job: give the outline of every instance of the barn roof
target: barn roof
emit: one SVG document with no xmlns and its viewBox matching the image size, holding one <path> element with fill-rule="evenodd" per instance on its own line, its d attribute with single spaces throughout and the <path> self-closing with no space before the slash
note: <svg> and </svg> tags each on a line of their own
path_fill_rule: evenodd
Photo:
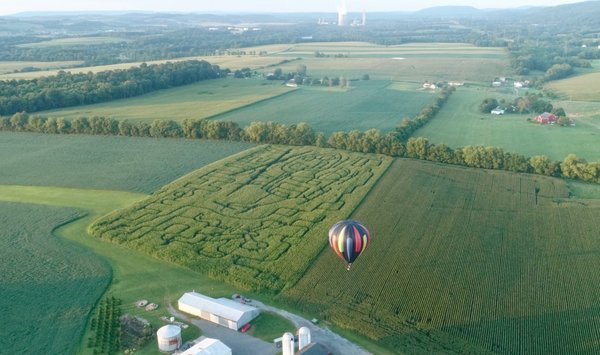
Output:
<svg viewBox="0 0 600 355">
<path fill-rule="evenodd" d="M 218 339 L 206 338 L 193 346 L 179 355 L 213 355 L 232 354 L 231 349 Z"/>
<path fill-rule="evenodd" d="M 238 302 L 225 298 L 216 299 L 194 292 L 186 292 L 179 300 L 179 302 L 187 305 L 219 316 L 228 320 L 239 321 L 245 313 L 256 311 L 255 307 L 244 305 Z"/>
</svg>

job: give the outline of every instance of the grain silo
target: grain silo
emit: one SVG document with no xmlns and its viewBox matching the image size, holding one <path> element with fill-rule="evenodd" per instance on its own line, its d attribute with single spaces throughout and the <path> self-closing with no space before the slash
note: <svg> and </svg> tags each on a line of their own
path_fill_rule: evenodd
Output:
<svg viewBox="0 0 600 355">
<path fill-rule="evenodd" d="M 307 346 L 311 343 L 311 334 L 309 328 L 305 327 L 301 327 L 298 331 L 299 343 L 299 350 L 301 350 Z"/>
<path fill-rule="evenodd" d="M 162 327 L 157 331 L 157 338 L 159 350 L 163 352 L 171 352 L 176 350 L 180 347 L 182 343 L 181 332 L 181 327 L 174 325 L 170 324 Z"/>
<path fill-rule="evenodd" d="M 283 334 L 282 343 L 282 347 L 283 355 L 294 355 L 295 351 L 294 335 L 291 333 L 287 332 Z"/>
</svg>

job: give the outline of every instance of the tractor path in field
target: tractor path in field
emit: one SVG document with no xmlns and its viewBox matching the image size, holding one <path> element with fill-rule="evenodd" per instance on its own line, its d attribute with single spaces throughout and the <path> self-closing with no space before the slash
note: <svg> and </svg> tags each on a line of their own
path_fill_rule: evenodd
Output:
<svg viewBox="0 0 600 355">
<path fill-rule="evenodd" d="M 325 328 L 315 325 L 310 321 L 302 317 L 282 309 L 266 305 L 260 301 L 252 300 L 249 304 L 262 310 L 277 314 L 287 319 L 293 323 L 298 330 L 301 327 L 307 327 L 311 333 L 311 341 L 322 344 L 333 354 L 356 355 L 360 355 L 371 354 L 362 348 L 337 334 L 325 327 Z"/>
</svg>

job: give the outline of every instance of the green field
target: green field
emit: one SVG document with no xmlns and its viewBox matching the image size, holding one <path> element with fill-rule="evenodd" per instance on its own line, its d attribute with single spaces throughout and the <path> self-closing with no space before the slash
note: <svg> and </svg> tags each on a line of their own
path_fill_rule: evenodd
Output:
<svg viewBox="0 0 600 355">
<path fill-rule="evenodd" d="M 470 145 L 480 145 L 500 147 L 507 151 L 522 154 L 526 156 L 545 155 L 555 160 L 563 160 L 568 154 L 573 153 L 590 161 L 600 160 L 600 145 L 597 138 L 600 134 L 600 104 L 580 102 L 555 102 L 556 106 L 565 108 L 568 115 L 575 117 L 576 127 L 562 127 L 555 125 L 540 125 L 526 120 L 534 115 L 508 114 L 499 117 L 479 112 L 478 107 L 485 98 L 491 97 L 500 98 L 504 96 L 490 89 L 472 87 L 458 89 L 431 122 L 413 134 L 416 137 L 426 137 L 433 143 L 443 143 L 453 147 L 460 147 Z M 505 96 L 511 101 L 517 96 Z"/>
<path fill-rule="evenodd" d="M 205 167 L 175 181 L 155 193 L 149 198 L 128 209 L 115 212 L 96 222 L 90 229 L 95 236 L 201 272 L 246 290 L 277 291 L 293 285 L 327 243 L 323 237 L 331 225 L 351 212 L 391 162 L 388 157 L 306 147 L 292 148 L 273 146 L 261 146 Z"/>
<path fill-rule="evenodd" d="M 128 42 L 131 41 L 125 38 L 105 36 L 99 36 L 95 37 L 72 37 L 53 39 L 47 41 L 28 43 L 17 45 L 17 47 L 26 48 L 35 48 L 58 47 L 80 46 L 85 45 L 92 45 L 112 43 Z"/>
<path fill-rule="evenodd" d="M 411 81 L 422 83 L 426 80 L 433 81 L 490 81 L 496 76 L 506 76 L 510 71 L 507 53 L 502 48 L 489 48 L 477 47 L 466 44 L 447 44 L 439 43 L 417 44 L 410 44 L 394 46 L 384 46 L 361 42 L 338 42 L 336 43 L 309 43 L 297 44 L 282 52 L 275 55 L 291 58 L 301 57 L 301 61 L 281 66 L 284 71 L 293 71 L 299 63 L 306 65 L 308 70 L 308 75 L 315 76 L 344 76 L 352 78 L 358 78 L 364 74 L 370 74 L 372 78 L 384 80 Z M 331 57 L 320 58 L 314 57 L 317 51 Z M 347 55 L 349 58 L 333 58 L 337 54 Z"/>
<path fill-rule="evenodd" d="M 296 286 L 283 293 L 309 312 L 377 339 L 378 343 L 399 352 L 414 353 L 487 353 L 534 354 L 597 353 L 600 349 L 597 339 L 600 331 L 600 313 L 597 306 L 598 298 L 594 291 L 600 287 L 600 275 L 591 271 L 600 267 L 598 256 L 600 244 L 595 231 L 600 229 L 600 200 L 569 200 L 565 181 L 537 176 L 461 168 L 408 160 L 397 160 L 351 217 L 363 222 L 372 230 L 373 242 L 348 273 L 332 252 L 325 250 Z M 537 206 L 533 192 L 534 185 L 540 188 Z"/>
<path fill-rule="evenodd" d="M 41 112 L 39 114 L 44 116 L 69 118 L 101 116 L 138 121 L 145 121 L 149 123 L 156 119 L 181 121 L 187 118 L 200 119 L 245 106 L 289 92 L 293 89 L 284 86 L 277 82 L 262 80 L 221 79 L 217 80 L 209 80 L 198 83 L 175 88 L 158 91 L 137 97 L 98 104 L 81 106 Z"/>
<path fill-rule="evenodd" d="M 88 250 L 58 238 L 51 232 L 58 226 L 81 217 L 81 213 L 73 209 L 59 208 L 27 204 L 0 202 L 0 261 L 0 282 L 1 286 L 0 309 L 2 316 L 2 337 L 0 344 L 3 353 L 74 353 L 86 324 L 88 314 L 110 282 L 110 270 L 108 265 Z"/>
<path fill-rule="evenodd" d="M 79 61 L 63 61 L 49 62 L 27 61 L 0 61 L 0 75 L 7 73 L 12 73 L 16 70 L 20 70 L 27 67 L 38 68 L 43 70 L 54 69 L 68 68 L 83 63 Z"/>
<path fill-rule="evenodd" d="M 36 185 L 123 190 L 150 193 L 167 183 L 189 172 L 207 164 L 248 148 L 253 145 L 237 142 L 194 140 L 185 140 L 120 137 L 60 135 L 49 135 L 25 133 L 0 132 L 0 184 L 19 185 Z"/>
<path fill-rule="evenodd" d="M 415 116 L 435 98 L 435 94 L 429 91 L 419 90 L 420 85 L 394 85 L 388 81 L 369 80 L 352 82 L 349 91 L 336 88 L 304 87 L 289 94 L 248 106 L 244 108 L 212 117 L 216 120 L 234 121 L 245 127 L 254 121 L 270 121 L 288 124 L 296 124 L 300 122 L 305 122 L 318 131 L 323 131 L 328 134 L 337 131 L 348 131 L 357 129 L 362 131 L 375 128 L 385 131 L 391 130 L 399 125 L 402 119 Z"/>
<path fill-rule="evenodd" d="M 546 87 L 557 92 L 569 100 L 584 101 L 600 101 L 600 88 L 597 84 L 600 79 L 600 72 L 596 72 L 552 82 L 546 85 Z"/>
</svg>

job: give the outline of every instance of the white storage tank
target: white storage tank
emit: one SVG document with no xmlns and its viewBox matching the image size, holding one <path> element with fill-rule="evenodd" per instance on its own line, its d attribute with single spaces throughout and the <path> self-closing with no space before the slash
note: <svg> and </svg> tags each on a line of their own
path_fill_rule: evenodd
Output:
<svg viewBox="0 0 600 355">
<path fill-rule="evenodd" d="M 157 338 L 159 350 L 163 352 L 171 352 L 176 350 L 180 347 L 182 343 L 181 332 L 181 327 L 174 325 L 170 324 L 162 327 L 157 331 Z"/>
<path fill-rule="evenodd" d="M 299 342 L 299 350 L 301 350 L 307 346 L 311 343 L 311 334 L 309 328 L 305 327 L 301 327 L 298 332 Z"/>
<path fill-rule="evenodd" d="M 282 349 L 283 355 L 294 355 L 295 349 L 294 339 L 294 335 L 291 333 L 287 332 L 283 334 L 282 343 Z"/>
</svg>

